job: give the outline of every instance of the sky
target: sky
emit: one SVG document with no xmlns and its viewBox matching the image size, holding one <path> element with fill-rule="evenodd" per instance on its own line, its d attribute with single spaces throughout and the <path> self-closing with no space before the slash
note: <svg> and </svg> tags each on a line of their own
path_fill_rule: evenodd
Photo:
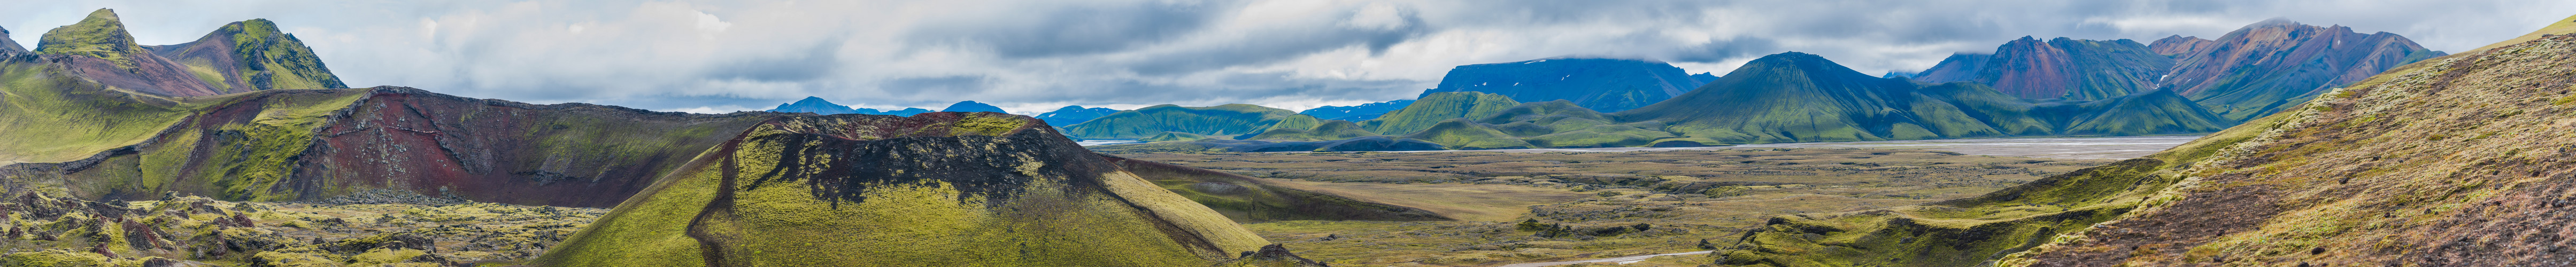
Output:
<svg viewBox="0 0 2576 267">
<path fill-rule="evenodd" d="M 162 45 L 190 42 L 228 22 L 268 18 L 315 49 L 331 70 L 351 86 L 402 85 L 455 95 L 536 103 L 586 102 L 667 111 L 714 113 L 765 109 L 809 96 L 863 108 L 940 107 L 970 99 L 1029 115 L 1068 105 L 1128 109 L 1159 104 L 1193 106 L 1244 103 L 1297 110 L 1413 98 L 1455 66 L 1571 56 L 1650 59 L 1670 62 L 1691 72 L 1725 73 L 1758 56 L 1791 51 L 1818 54 L 1863 72 L 1920 71 L 1954 52 L 1986 52 L 2021 36 L 2152 40 L 2171 35 L 2215 38 L 2245 25 L 2273 18 L 2402 35 L 2435 50 L 2457 52 L 2520 35 L 2576 13 L 2576 1 L 2554 0 L 2281 0 L 2067 1 L 2061 0 L 1919 1 L 1763 0 L 1739 1 L 1529 1 L 1525 0 L 1387 1 L 1284 0 L 1270 1 L 1093 0 L 790 1 L 384 1 L 376 0 L 192 1 L 100 1 L 17 2 L 0 11 L 0 28 L 31 49 L 45 30 L 74 23 L 96 8 L 114 8 L 141 44 Z"/>
</svg>

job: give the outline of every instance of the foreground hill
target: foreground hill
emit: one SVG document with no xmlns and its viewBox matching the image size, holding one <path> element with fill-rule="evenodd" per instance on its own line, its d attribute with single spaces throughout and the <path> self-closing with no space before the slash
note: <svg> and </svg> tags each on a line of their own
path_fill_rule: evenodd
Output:
<svg viewBox="0 0 2576 267">
<path fill-rule="evenodd" d="M 1627 59 L 1581 58 L 1550 58 L 1527 61 L 1468 65 L 1456 67 L 1444 76 L 1439 87 L 1425 91 L 1423 98 L 1429 98 L 1431 94 L 1447 92 L 1480 92 L 1502 95 L 1519 102 L 1541 102 L 1565 99 L 1583 107 L 1610 112 L 1632 109 L 1665 100 L 1699 87 L 1715 77 L 1694 76 L 1663 62 Z"/>
<path fill-rule="evenodd" d="M 2056 176 L 1974 198 L 1862 212 L 1779 216 L 1739 238 L 1715 257 L 1719 264 L 1785 266 L 1959 266 L 1990 262 L 2005 266 L 2275 265 L 2280 266 L 2553 266 L 2576 259 L 2556 252 L 2572 243 L 2566 197 L 2576 184 L 2576 163 L 2564 156 L 2576 140 L 2566 128 L 2576 101 L 2562 84 L 2576 75 L 2563 66 L 2576 62 L 2576 36 L 2548 35 L 2405 66 L 2320 95 L 2288 112 L 2266 117 L 2155 155 Z M 2540 33 L 2566 34 L 2570 22 L 2559 22 Z"/>
<path fill-rule="evenodd" d="M 1202 266 L 1249 254 L 1269 242 L 1209 209 L 1154 185 L 1087 151 L 1034 118 L 996 113 L 942 113 L 905 117 L 856 115 L 780 118 L 766 121 L 709 150 L 647 191 L 622 205 L 536 262 L 548 266 L 734 266 L 779 265 L 821 266 L 964 265 L 1027 266 Z"/>
</svg>

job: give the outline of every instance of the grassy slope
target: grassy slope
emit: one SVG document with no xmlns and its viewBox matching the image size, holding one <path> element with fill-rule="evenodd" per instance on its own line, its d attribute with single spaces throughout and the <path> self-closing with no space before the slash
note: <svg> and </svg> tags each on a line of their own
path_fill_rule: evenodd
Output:
<svg viewBox="0 0 2576 267">
<path fill-rule="evenodd" d="M 1506 96 L 1479 92 L 1443 92 L 1426 95 L 1404 108 L 1362 123 L 1371 132 L 1390 135 L 1408 135 L 1429 129 L 1447 120 L 1461 118 L 1483 118 L 1520 104 Z"/>
<path fill-rule="evenodd" d="M 1234 135 L 1247 134 L 1261 130 L 1296 112 L 1247 104 L 1228 104 L 1211 107 L 1183 107 L 1175 105 L 1160 105 L 1119 112 L 1083 123 L 1063 127 L 1071 136 L 1079 138 L 1106 138 L 1113 139 L 1150 137 L 1165 132 L 1180 132 L 1205 135 Z"/>
<path fill-rule="evenodd" d="M 1222 172 L 1148 161 L 1134 160 L 1102 155 L 1126 170 L 1159 186 L 1217 211 L 1234 221 L 1248 223 L 1255 222 L 1301 220 L 1348 220 L 1395 221 L 1450 220 L 1441 215 L 1415 208 L 1358 200 L 1343 196 L 1315 192 L 1282 182 Z"/>
<path fill-rule="evenodd" d="M 2181 179 L 2171 168 L 2186 167 L 2223 149 L 2251 139 L 2279 122 L 2267 119 L 2246 124 L 2154 155 L 2050 177 L 1980 196 L 1922 205 L 1856 212 L 1778 216 L 1737 238 L 1736 243 L 1713 255 L 1720 264 L 1787 266 L 1950 266 L 1973 265 L 2043 244 L 2056 235 L 2117 218 Z"/>
<path fill-rule="evenodd" d="M 192 105 L 136 93 L 109 89 L 74 77 L 41 63 L 17 61 L 0 61 L 0 164 L 11 162 L 60 162 L 81 159 L 102 151 L 139 143 L 180 120 Z"/>
<path fill-rule="evenodd" d="M 1259 133 L 1239 138 L 1245 140 L 1267 140 L 1312 141 L 1341 140 L 1376 135 L 1355 123 L 1343 120 L 1320 120 L 1306 114 L 1299 114 L 1287 118 L 1269 128 Z"/>
</svg>

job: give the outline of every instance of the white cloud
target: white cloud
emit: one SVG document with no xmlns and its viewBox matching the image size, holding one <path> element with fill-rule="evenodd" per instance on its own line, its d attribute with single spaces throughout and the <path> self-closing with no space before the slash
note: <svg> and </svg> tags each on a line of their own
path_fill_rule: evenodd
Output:
<svg viewBox="0 0 2576 267">
<path fill-rule="evenodd" d="M 588 102 L 661 110 L 720 111 L 763 108 L 810 95 L 870 108 L 936 107 L 971 99 L 1019 112 L 1044 112 L 1063 105 L 1128 108 L 1167 103 L 1198 106 L 1245 102 L 1289 109 L 1409 98 L 1432 85 L 1452 66 L 1575 55 L 1663 59 L 1692 72 L 1724 73 L 1756 56 L 1787 51 L 1813 52 L 1865 72 L 1921 70 L 1954 51 L 1986 51 L 2019 36 L 2150 40 L 2168 35 L 2215 37 L 2248 23 L 2275 17 L 2402 34 L 2436 50 L 2456 51 L 2519 35 L 2576 11 L 2576 2 L 2533 0 L 2412 1 L 2222 0 L 2096 1 L 2020 0 L 1959 1 L 1759 0 L 1738 1 L 1336 0 L 1173 0 L 737 1 L 691 0 L 643 2 L 599 0 L 539 1 L 489 0 L 362 2 L 314 0 L 198 1 L 93 0 L 14 3 L 0 15 L 12 38 L 30 47 L 46 29 L 75 22 L 94 8 L 115 8 L 145 45 L 192 41 L 224 23 L 255 18 L 273 19 L 310 44 L 352 86 L 403 85 L 458 95 L 539 103 Z"/>
</svg>

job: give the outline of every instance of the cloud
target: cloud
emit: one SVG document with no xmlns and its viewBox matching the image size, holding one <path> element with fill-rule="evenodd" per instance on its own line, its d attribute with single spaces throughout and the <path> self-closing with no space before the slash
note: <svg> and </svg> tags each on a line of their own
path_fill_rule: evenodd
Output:
<svg viewBox="0 0 2576 267">
<path fill-rule="evenodd" d="M 2278 1 L 2173 0 L 2127 1 L 1987 0 L 1868 1 L 1852 0 L 1634 1 L 1475 0 L 1362 1 L 1348 0 L 1152 0 L 752 1 L 470 0 L 446 1 L 181 1 L 97 0 L 20 2 L 0 11 L 0 24 L 26 46 L 51 27 L 73 23 L 94 8 L 115 8 L 145 45 L 189 42 L 225 23 L 255 18 L 271 19 L 312 46 L 352 86 L 400 85 L 459 95 L 540 103 L 587 102 L 651 109 L 713 112 L 764 108 L 810 95 L 868 108 L 941 107 L 964 99 L 990 103 L 1018 112 L 1041 112 L 1065 105 L 1129 108 L 1158 104 L 1206 105 L 1246 103 L 1288 108 L 1353 104 L 1410 98 L 1459 65 L 1577 55 L 1665 60 L 1695 72 L 1723 73 L 1753 57 L 1788 51 L 1812 52 L 1865 72 L 1921 70 L 1953 52 L 1984 52 L 2019 36 L 2149 40 L 2169 35 L 2215 37 L 2250 23 L 2276 17 L 2401 34 L 2435 49 L 2457 52 L 2521 34 L 2576 12 L 2576 2 L 2539 0 L 2377 1 L 2282 0 Z"/>
</svg>

